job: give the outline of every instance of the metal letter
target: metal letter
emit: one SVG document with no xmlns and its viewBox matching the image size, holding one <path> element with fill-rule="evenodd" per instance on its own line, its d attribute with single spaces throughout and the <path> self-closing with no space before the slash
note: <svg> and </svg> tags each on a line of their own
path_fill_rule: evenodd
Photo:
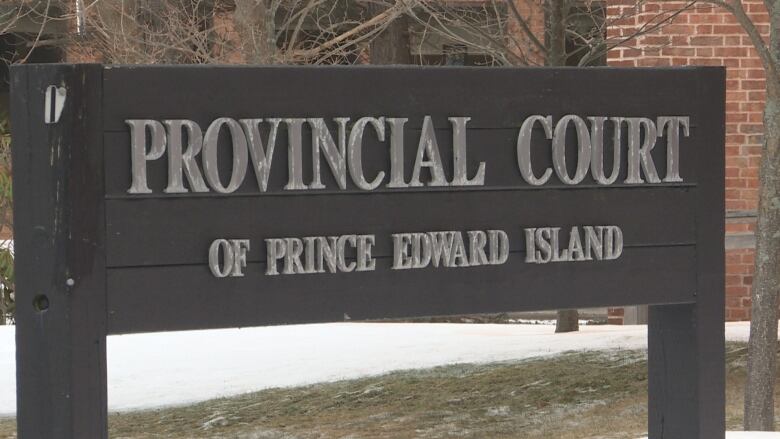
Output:
<svg viewBox="0 0 780 439">
<path fill-rule="evenodd" d="M 430 237 L 425 233 L 413 233 L 411 242 L 412 246 L 412 268 L 423 268 L 429 265 L 431 260 L 431 244 Z"/>
<path fill-rule="evenodd" d="M 246 253 L 250 248 L 249 240 L 245 239 L 231 239 L 230 242 L 232 248 L 233 260 L 234 261 L 231 273 L 231 277 L 244 277 L 242 270 L 246 265 Z"/>
<path fill-rule="evenodd" d="M 498 265 L 503 264 L 508 260 L 509 254 L 509 242 L 507 234 L 502 230 L 488 230 L 488 235 L 491 249 L 489 262 L 493 265 Z"/>
<path fill-rule="evenodd" d="M 366 181 L 363 171 L 362 162 L 362 140 L 365 127 L 368 123 L 372 124 L 376 132 L 379 141 L 385 142 L 385 125 L 384 118 L 363 117 L 358 120 L 351 129 L 348 144 L 348 164 L 349 170 L 352 180 L 357 187 L 363 190 L 374 190 L 380 185 L 385 176 L 385 172 L 379 172 L 374 180 L 370 183 Z"/>
<path fill-rule="evenodd" d="M 468 117 L 452 117 L 448 118 L 453 127 L 453 167 L 454 171 L 451 186 L 480 186 L 484 185 L 485 173 L 485 162 L 480 162 L 476 174 L 473 179 L 469 179 L 467 175 L 467 147 L 466 124 L 472 118 Z"/>
<path fill-rule="evenodd" d="M 543 185 L 548 181 L 552 173 L 552 169 L 547 168 L 541 178 L 536 178 L 533 172 L 530 150 L 534 123 L 539 122 L 541 123 L 547 139 L 552 139 L 552 116 L 545 117 L 538 115 L 528 117 L 523 123 L 518 135 L 516 150 L 517 150 L 517 159 L 518 167 L 523 178 L 527 183 L 536 186 Z"/>
<path fill-rule="evenodd" d="M 537 247 L 535 259 L 538 263 L 548 263 L 552 258 L 552 248 L 550 244 L 551 230 L 548 226 L 544 228 L 537 228 L 535 232 L 535 240 Z"/>
<path fill-rule="evenodd" d="M 131 147 L 131 161 L 132 181 L 131 186 L 127 192 L 131 194 L 145 194 L 152 193 L 147 184 L 146 162 L 149 160 L 155 160 L 160 158 L 164 154 L 167 141 L 163 124 L 155 120 L 125 120 L 126 124 L 130 127 Z M 151 145 L 147 154 L 146 133 L 148 127 L 151 135 Z"/>
<path fill-rule="evenodd" d="M 301 256 L 303 252 L 303 243 L 301 239 L 295 238 L 286 238 L 285 242 L 287 250 L 285 256 L 283 274 L 299 274 L 305 272 L 301 259 Z"/>
<path fill-rule="evenodd" d="M 318 237 L 303 237 L 304 247 L 304 252 L 305 260 L 304 265 L 305 273 L 309 274 L 318 272 L 315 265 L 316 246 Z"/>
<path fill-rule="evenodd" d="M 450 231 L 443 231 L 441 232 L 428 232 L 431 242 L 432 263 L 434 267 L 438 267 L 441 265 L 448 268 L 450 265 L 453 242 L 453 237 L 456 232 Z"/>
<path fill-rule="evenodd" d="M 287 190 L 304 190 L 309 187 L 303 183 L 302 143 L 302 125 L 305 119 L 295 118 L 283 120 L 287 126 L 288 140 L 288 182 L 284 189 Z"/>
<path fill-rule="evenodd" d="M 448 266 L 455 267 L 468 267 L 469 265 L 468 259 L 466 251 L 461 232 L 453 232 L 453 250 L 451 254 L 451 258 L 449 261 Z"/>
<path fill-rule="evenodd" d="M 487 242 L 487 237 L 485 231 L 468 231 L 469 241 L 469 253 L 470 251 L 469 265 L 474 266 L 484 265 L 488 264 L 488 259 L 484 249 Z"/>
<path fill-rule="evenodd" d="M 376 266 L 376 261 L 371 254 L 373 245 L 375 244 L 375 235 L 359 235 L 357 238 L 357 266 L 356 271 L 374 271 Z"/>
<path fill-rule="evenodd" d="M 240 125 L 236 120 L 222 117 L 213 121 L 205 132 L 202 157 L 204 171 L 206 179 L 212 189 L 220 193 L 234 193 L 241 185 L 247 172 L 248 151 L 246 138 Z M 232 169 L 230 182 L 227 187 L 223 186 L 220 179 L 217 160 L 219 134 L 223 125 L 227 125 L 231 135 L 232 142 Z"/>
<path fill-rule="evenodd" d="M 187 193 L 188 191 L 183 184 L 183 173 L 186 174 L 189 185 L 193 192 L 208 192 L 209 190 L 204 181 L 195 157 L 201 152 L 203 139 L 202 130 L 198 124 L 190 120 L 165 120 L 163 122 L 167 129 L 168 149 L 168 185 L 164 191 L 166 193 Z M 187 130 L 187 147 L 183 152 L 182 128 Z"/>
<path fill-rule="evenodd" d="M 234 268 L 234 258 L 233 249 L 227 239 L 217 239 L 210 244 L 209 255 L 209 267 L 212 274 L 218 278 L 224 278 L 231 274 Z M 222 252 L 222 262 L 220 265 L 220 249 Z"/>
<path fill-rule="evenodd" d="M 426 167 L 430 169 L 431 179 L 427 186 L 448 186 L 445 176 L 443 166 L 436 139 L 432 120 L 430 116 L 425 116 L 419 141 L 416 158 L 411 179 L 409 185 L 413 187 L 424 186 L 420 179 L 421 168 Z"/>
<path fill-rule="evenodd" d="M 579 228 L 575 226 L 571 228 L 570 232 L 568 249 L 569 259 L 571 261 L 581 261 L 585 260 L 583 251 L 582 242 L 580 236 Z"/>
<path fill-rule="evenodd" d="M 551 234 L 551 239 L 550 244 L 552 247 L 553 253 L 551 261 L 556 262 L 564 261 L 568 260 L 568 249 L 561 251 L 559 238 L 560 234 L 560 227 L 554 227 L 550 228 Z"/>
<path fill-rule="evenodd" d="M 245 135 L 248 141 L 250 161 L 254 170 L 260 192 L 266 192 L 276 141 L 279 125 L 282 119 L 272 118 L 267 120 L 271 126 L 265 148 L 262 141 L 259 126 L 264 119 L 241 119 L 240 122 L 243 127 Z"/>
<path fill-rule="evenodd" d="M 538 263 L 536 257 L 535 234 L 536 228 L 525 228 L 526 250 L 526 254 L 525 263 Z"/>
<path fill-rule="evenodd" d="M 356 245 L 356 235 L 343 235 L 338 238 L 337 245 L 337 263 L 339 271 L 344 272 L 351 272 L 356 268 L 356 263 L 352 262 L 348 264 L 346 263 L 345 252 L 346 242 L 350 243 L 354 248 Z"/>
<path fill-rule="evenodd" d="M 628 175 L 625 182 L 629 184 L 640 184 L 644 182 L 640 173 L 640 165 L 649 183 L 658 183 L 661 181 L 658 175 L 652 158 L 650 154 L 656 143 L 657 137 L 656 127 L 654 122 L 647 118 L 626 118 L 629 126 L 628 143 Z M 641 134 L 644 125 L 644 139 L 642 139 Z"/>
<path fill-rule="evenodd" d="M 684 180 L 680 177 L 679 170 L 679 150 L 680 140 L 679 131 L 682 126 L 685 137 L 689 136 L 690 132 L 689 123 L 689 116 L 681 116 L 671 117 L 663 116 L 657 118 L 657 128 L 659 137 L 663 135 L 665 127 L 668 127 L 666 133 L 667 137 L 666 158 L 667 165 L 666 168 L 666 175 L 663 182 L 681 182 Z"/>
<path fill-rule="evenodd" d="M 603 260 L 603 226 L 584 226 L 585 234 L 585 260 L 592 260 L 595 256 L 595 260 Z"/>
<path fill-rule="evenodd" d="M 338 269 L 338 262 L 337 237 L 332 236 L 327 238 L 323 237 L 318 238 L 319 243 L 317 255 L 318 263 L 318 272 L 324 272 L 325 270 L 324 266 L 327 263 L 329 273 L 336 273 Z"/>
<path fill-rule="evenodd" d="M 622 118 L 609 118 L 613 123 L 614 128 L 613 135 L 613 155 L 612 172 L 608 178 L 604 172 L 604 125 L 607 118 L 599 116 L 600 117 L 590 117 L 588 118 L 591 123 L 591 162 L 590 167 L 592 176 L 597 183 L 603 185 L 609 185 L 614 183 L 619 176 L 620 172 L 621 129 L 622 123 Z"/>
<path fill-rule="evenodd" d="M 276 265 L 277 261 L 285 257 L 285 255 L 287 248 L 284 239 L 273 238 L 271 239 L 265 239 L 267 252 L 266 263 L 267 264 L 266 275 L 278 275 L 279 273 Z"/>
<path fill-rule="evenodd" d="M 408 269 L 412 268 L 412 258 L 410 258 L 408 252 L 411 239 L 411 234 L 405 233 L 399 234 L 392 234 L 393 246 L 393 262 L 392 269 L 397 270 Z"/>
<path fill-rule="evenodd" d="M 327 126 L 322 118 L 308 118 L 307 121 L 311 127 L 312 135 L 312 154 L 313 180 L 309 187 L 312 189 L 322 189 L 326 187 L 321 183 L 320 162 L 320 151 L 322 151 L 339 187 L 346 190 L 346 124 L 350 118 L 334 118 L 338 125 L 338 147 L 332 137 Z"/>
<path fill-rule="evenodd" d="M 616 226 L 605 226 L 604 228 L 606 232 L 605 240 L 604 257 L 605 260 L 613 260 L 619 258 L 622 254 L 624 243 L 622 230 Z"/>
<path fill-rule="evenodd" d="M 587 126 L 583 119 L 576 115 L 566 115 L 557 122 L 554 133 L 552 143 L 552 151 L 553 163 L 556 174 L 562 183 L 572 185 L 579 184 L 585 177 L 589 169 L 591 157 L 591 149 L 590 134 Z M 570 121 L 574 122 L 578 139 L 577 158 L 577 165 L 574 177 L 569 177 L 566 165 L 566 138 L 567 128 Z"/>
<path fill-rule="evenodd" d="M 390 126 L 391 137 L 390 142 L 390 180 L 387 187 L 394 188 L 404 188 L 410 186 L 405 182 L 404 175 L 404 126 L 408 119 L 406 118 L 388 118 L 386 119 Z"/>
</svg>

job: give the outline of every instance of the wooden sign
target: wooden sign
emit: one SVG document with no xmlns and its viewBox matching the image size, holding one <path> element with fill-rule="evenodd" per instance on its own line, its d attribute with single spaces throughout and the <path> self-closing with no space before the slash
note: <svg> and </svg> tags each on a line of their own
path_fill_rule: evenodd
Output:
<svg viewBox="0 0 780 439">
<path fill-rule="evenodd" d="M 724 70 L 719 68 L 651 69 L 379 68 L 367 67 L 114 67 L 95 65 L 32 65 L 12 68 L 12 112 L 17 274 L 18 421 L 20 438 L 106 438 L 106 336 L 112 334 L 397 317 L 649 304 L 649 432 L 651 439 L 723 439 L 724 433 Z"/>
</svg>

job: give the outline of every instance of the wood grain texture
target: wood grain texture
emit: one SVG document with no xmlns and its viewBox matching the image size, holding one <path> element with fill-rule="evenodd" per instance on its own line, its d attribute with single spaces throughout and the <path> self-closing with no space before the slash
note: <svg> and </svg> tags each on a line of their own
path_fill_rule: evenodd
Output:
<svg viewBox="0 0 780 439">
<path fill-rule="evenodd" d="M 15 210 L 14 208 L 16 266 L 17 408 L 18 435 L 20 439 L 74 439 L 107 437 L 106 345 L 106 295 L 104 199 L 100 103 L 101 97 L 102 67 L 95 65 L 65 66 L 40 65 L 12 68 L 12 112 Z M 44 92 L 50 84 L 67 88 L 67 97 L 60 121 L 50 125 L 44 124 Z"/>
<path fill-rule="evenodd" d="M 265 261 L 264 239 L 269 238 L 362 234 L 376 234 L 375 257 L 392 255 L 391 233 L 449 230 L 460 231 L 498 229 L 507 231 L 512 251 L 525 252 L 524 227 L 560 226 L 565 232 L 563 242 L 568 243 L 568 232 L 572 226 L 616 224 L 622 226 L 626 247 L 695 244 L 694 204 L 696 192 L 689 188 L 626 188 L 604 190 L 592 189 L 570 190 L 427 192 L 400 193 L 238 197 L 120 200 L 107 200 L 107 262 L 110 267 L 198 264 L 206 265 L 209 245 L 217 238 L 250 239 L 252 246 L 248 254 L 249 261 Z"/>
<path fill-rule="evenodd" d="M 696 304 L 691 306 L 654 306 L 649 309 L 648 366 L 649 399 L 648 430 L 650 439 L 723 439 L 725 435 L 725 256 L 724 244 L 725 222 L 724 170 L 725 108 L 725 70 L 702 71 L 696 87 L 699 117 L 707 122 L 709 128 L 702 132 L 702 139 L 707 149 L 696 163 L 700 177 L 696 200 Z"/>
<path fill-rule="evenodd" d="M 120 333 L 337 321 L 342 321 L 347 313 L 353 320 L 411 316 L 554 309 L 564 304 L 570 307 L 588 307 L 642 303 L 682 303 L 695 301 L 694 246 L 678 246 L 662 248 L 629 248 L 620 259 L 609 263 L 585 262 L 572 264 L 556 263 L 542 265 L 524 264 L 522 255 L 513 252 L 505 265 L 456 268 L 437 268 L 391 271 L 389 258 L 377 259 L 377 270 L 372 272 L 265 276 L 265 263 L 249 263 L 243 278 L 215 279 L 205 265 L 121 268 L 108 269 L 108 297 L 109 333 Z"/>
<path fill-rule="evenodd" d="M 638 69 L 600 68 L 577 69 L 565 68 L 486 68 L 452 67 L 442 68 L 357 66 L 353 67 L 240 67 L 152 66 L 107 68 L 105 75 L 105 131 L 125 132 L 124 118 L 189 118 L 203 124 L 221 116 L 238 117 L 309 117 L 376 116 L 409 117 L 409 127 L 420 126 L 423 115 L 432 115 L 437 126 L 447 127 L 446 116 L 472 116 L 471 128 L 516 128 L 526 114 L 551 114 L 556 117 L 568 114 L 639 116 L 694 113 L 698 105 L 686 91 L 696 89 L 696 68 Z"/>
</svg>

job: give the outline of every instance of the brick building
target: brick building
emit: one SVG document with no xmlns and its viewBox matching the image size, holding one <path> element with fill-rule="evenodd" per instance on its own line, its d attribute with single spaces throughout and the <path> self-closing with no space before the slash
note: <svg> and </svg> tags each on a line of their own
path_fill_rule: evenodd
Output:
<svg viewBox="0 0 780 439">
<path fill-rule="evenodd" d="M 608 64 L 614 66 L 641 67 L 656 66 L 714 65 L 727 67 L 726 138 L 726 314 L 727 320 L 744 320 L 750 317 L 750 292 L 754 267 L 755 229 L 758 198 L 758 176 L 763 130 L 762 114 L 765 100 L 765 74 L 761 63 L 747 35 L 731 13 L 703 4 L 677 16 L 672 23 L 655 32 L 628 42 L 625 46 L 608 53 Z M 746 11 L 766 38 L 769 33 L 769 16 L 761 0 L 742 0 Z M 639 15 L 607 30 L 617 35 L 629 33 L 639 25 L 643 17 Z M 643 5 L 643 14 L 655 14 L 662 8 L 683 8 L 683 2 L 650 2 Z M 619 16 L 627 8 L 634 8 L 635 3 L 628 0 L 609 0 L 608 16 Z M 622 322 L 622 310 L 612 310 L 610 321 L 617 323 Z"/>
<path fill-rule="evenodd" d="M 630 40 L 607 53 L 598 63 L 614 66 L 633 67 L 701 65 L 721 65 L 727 67 L 726 140 L 726 268 L 726 315 L 728 320 L 743 320 L 749 318 L 750 296 L 754 258 L 754 230 L 756 221 L 758 174 L 762 137 L 762 114 L 765 97 L 763 68 L 746 34 L 730 13 L 706 4 L 691 7 L 690 3 L 651 0 L 641 3 L 641 10 L 637 11 L 637 0 L 606 0 L 600 9 L 606 18 L 608 37 L 630 36 L 645 23 L 661 12 L 688 9 L 675 17 L 671 23 L 641 37 Z M 440 34 L 415 31 L 414 21 L 409 24 L 409 43 L 412 59 L 424 64 L 487 64 L 493 55 L 462 48 L 457 38 L 469 38 L 468 32 L 455 29 L 449 38 Z M 484 29 L 503 29 L 507 32 L 517 32 L 518 26 L 508 8 L 494 8 L 484 24 Z M 528 17 L 528 23 L 543 41 L 544 14 L 533 8 L 533 0 L 513 0 L 516 10 Z M 760 32 L 767 37 L 769 30 L 769 17 L 761 0 L 743 0 L 747 13 L 752 17 Z M 225 31 L 225 41 L 234 41 L 239 37 L 233 26 L 234 12 L 227 7 L 215 17 Z M 83 60 L 84 53 L 61 52 L 45 49 L 30 60 L 52 61 L 52 57 L 74 61 Z M 481 8 L 488 3 L 496 4 L 495 0 L 449 0 L 463 7 Z M 0 49 L 9 52 L 19 37 L 0 34 Z M 624 309 L 611 309 L 610 322 L 623 323 Z M 50 33 L 63 33 L 63 21 L 54 21 Z M 241 55 L 235 52 L 225 59 L 230 62 L 241 62 Z M 502 28 L 497 25 L 502 19 L 508 24 Z M 642 314 L 632 310 L 628 313 L 635 317 Z M 358 55 L 352 62 L 362 62 Z M 540 61 L 531 54 L 531 61 Z M 71 33 L 76 25 L 71 23 Z"/>
</svg>

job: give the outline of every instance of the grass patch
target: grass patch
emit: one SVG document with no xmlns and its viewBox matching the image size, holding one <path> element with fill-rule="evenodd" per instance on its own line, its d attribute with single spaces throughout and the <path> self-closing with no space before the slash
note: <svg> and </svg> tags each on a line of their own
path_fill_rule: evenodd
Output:
<svg viewBox="0 0 780 439">
<path fill-rule="evenodd" d="M 480 438 L 633 439 L 646 432 L 646 402 L 647 368 L 645 353 L 638 351 L 568 353 L 554 358 L 485 365 L 456 365 L 423 370 L 398 372 L 377 377 L 285 389 L 274 389 L 230 398 L 218 399 L 184 407 L 111 414 L 109 422 L 111 439 L 180 438 L 310 439 L 341 438 Z M 742 392 L 745 376 L 746 346 L 730 343 L 727 347 L 727 423 L 730 429 L 740 429 L 742 421 Z M 13 419 L 0 420 L 0 438 L 15 438 Z"/>
</svg>

